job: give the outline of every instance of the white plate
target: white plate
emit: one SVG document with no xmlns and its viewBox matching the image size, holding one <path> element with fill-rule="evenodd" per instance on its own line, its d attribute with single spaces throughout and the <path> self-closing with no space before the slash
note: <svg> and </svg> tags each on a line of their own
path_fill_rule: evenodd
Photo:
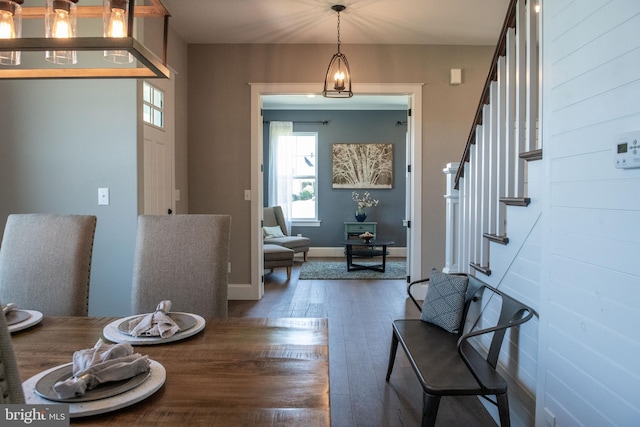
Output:
<svg viewBox="0 0 640 427">
<path fill-rule="evenodd" d="M 104 327 L 103 332 L 104 337 L 110 341 L 117 343 L 128 343 L 132 345 L 147 345 L 162 344 L 181 340 L 192 336 L 204 329 L 206 323 L 204 318 L 196 314 L 178 312 L 178 313 L 194 317 L 196 320 L 196 324 L 187 330 L 179 332 L 168 338 L 154 337 L 137 337 L 131 336 L 120 331 L 118 327 L 122 322 L 127 322 L 141 315 L 135 315 L 119 319 L 110 323 Z"/>
<path fill-rule="evenodd" d="M 43 315 L 41 312 L 33 310 L 24 310 L 20 309 L 18 310 L 26 312 L 30 314 L 29 318 L 21 322 L 8 326 L 9 332 L 17 332 L 35 325 L 39 323 L 43 319 Z"/>
<path fill-rule="evenodd" d="M 138 386 L 132 389 L 112 397 L 92 401 L 76 403 L 64 403 L 69 405 L 69 415 L 71 418 L 78 417 L 82 417 L 110 412 L 119 409 L 132 405 L 145 399 L 155 393 L 165 383 L 166 377 L 166 370 L 161 364 L 153 360 L 150 360 L 150 375 L 148 379 Z M 22 383 L 26 404 L 42 404 L 49 405 L 62 403 L 44 399 L 35 392 L 35 386 L 40 379 L 51 372 L 60 369 L 61 365 L 39 373 Z"/>
</svg>

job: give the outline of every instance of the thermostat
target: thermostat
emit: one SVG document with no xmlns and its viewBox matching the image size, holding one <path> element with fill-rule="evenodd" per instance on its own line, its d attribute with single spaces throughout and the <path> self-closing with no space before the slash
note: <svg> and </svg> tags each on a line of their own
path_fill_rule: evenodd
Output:
<svg viewBox="0 0 640 427">
<path fill-rule="evenodd" d="M 615 167 L 621 169 L 640 168 L 640 145 L 638 141 L 640 140 L 640 131 L 630 132 L 632 133 L 621 134 L 618 139 L 614 148 L 615 158 Z"/>
</svg>

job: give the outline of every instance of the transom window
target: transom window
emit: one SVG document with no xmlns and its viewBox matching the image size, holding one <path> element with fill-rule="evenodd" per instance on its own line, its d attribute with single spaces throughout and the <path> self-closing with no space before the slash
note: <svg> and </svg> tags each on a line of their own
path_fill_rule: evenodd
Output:
<svg viewBox="0 0 640 427">
<path fill-rule="evenodd" d="M 157 88 L 146 82 L 143 82 L 143 118 L 144 122 L 160 128 L 164 128 L 164 92 Z"/>
</svg>

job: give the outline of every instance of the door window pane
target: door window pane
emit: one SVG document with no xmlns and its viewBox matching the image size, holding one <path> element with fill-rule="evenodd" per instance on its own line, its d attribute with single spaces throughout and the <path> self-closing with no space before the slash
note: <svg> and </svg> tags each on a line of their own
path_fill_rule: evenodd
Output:
<svg viewBox="0 0 640 427">
<path fill-rule="evenodd" d="M 143 84 L 143 122 L 162 128 L 164 127 L 164 116 L 163 112 L 164 98 L 164 94 L 162 90 L 154 87 L 145 81 Z"/>
</svg>

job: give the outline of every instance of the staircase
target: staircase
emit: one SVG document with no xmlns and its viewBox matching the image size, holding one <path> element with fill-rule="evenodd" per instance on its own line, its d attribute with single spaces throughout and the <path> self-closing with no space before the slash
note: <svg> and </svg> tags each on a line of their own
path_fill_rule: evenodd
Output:
<svg viewBox="0 0 640 427">
<path fill-rule="evenodd" d="M 498 43 L 463 154 L 459 163 L 451 163 L 443 170 L 447 176 L 447 192 L 445 196 L 447 209 L 445 272 L 466 272 L 539 310 L 539 281 L 530 280 L 541 275 L 540 235 L 541 201 L 536 195 L 545 178 L 542 141 L 538 136 L 539 98 L 539 69 L 537 0 L 511 0 Z M 507 337 L 499 357 L 498 370 L 508 382 L 512 425 L 535 426 L 535 400 L 537 369 L 538 324 L 536 318 Z M 481 312 L 478 323 L 489 322 L 492 315 L 491 306 Z M 496 420 L 497 412 L 493 406 L 485 405 Z M 475 345 L 486 350 L 489 343 L 478 341 Z"/>
<path fill-rule="evenodd" d="M 542 145 L 537 133 L 538 115 L 538 25 L 535 0 L 511 0 L 492 63 L 462 157 L 459 164 L 450 164 L 445 171 L 453 181 L 446 196 L 449 208 L 457 211 L 447 217 L 451 219 L 447 225 L 448 246 L 445 270 L 480 274 L 485 280 L 494 274 L 503 275 L 506 271 L 495 267 L 504 263 L 503 256 L 496 260 L 495 253 L 513 252 L 521 242 L 514 238 L 526 235 L 526 224 L 533 226 L 536 208 L 535 197 L 530 182 L 535 174 L 533 163 L 542 158 Z M 514 223 L 518 211 L 527 211 L 523 218 Z M 509 246 L 511 250 L 497 249 Z"/>
</svg>

